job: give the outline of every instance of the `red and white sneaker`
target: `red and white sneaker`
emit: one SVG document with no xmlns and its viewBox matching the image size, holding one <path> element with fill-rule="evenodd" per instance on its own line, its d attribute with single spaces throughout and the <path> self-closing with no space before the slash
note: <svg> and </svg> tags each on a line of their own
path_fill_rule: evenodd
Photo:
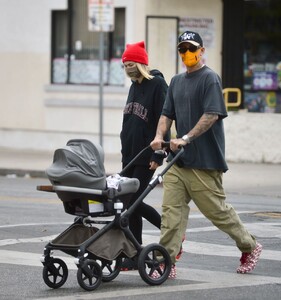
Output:
<svg viewBox="0 0 281 300">
<path fill-rule="evenodd" d="M 170 273 L 168 277 L 170 279 L 176 279 L 177 275 L 176 268 L 175 264 L 172 264 Z"/>
<path fill-rule="evenodd" d="M 262 251 L 262 245 L 258 243 L 256 244 L 256 248 L 249 253 L 242 253 L 242 255 L 240 259 L 241 264 L 240 265 L 237 269 L 237 273 L 241 273 L 242 274 L 251 272 L 255 268 L 259 258 Z"/>
<path fill-rule="evenodd" d="M 172 264 L 169 276 L 167 277 L 170 279 L 176 279 L 177 274 L 176 269 L 176 268 L 175 264 Z M 151 278 L 152 278 L 156 279 L 160 277 L 162 275 L 156 270 L 151 274 Z M 163 272 L 164 272 L 164 265 L 160 265 L 159 268 L 160 266 L 160 271 Z"/>
</svg>

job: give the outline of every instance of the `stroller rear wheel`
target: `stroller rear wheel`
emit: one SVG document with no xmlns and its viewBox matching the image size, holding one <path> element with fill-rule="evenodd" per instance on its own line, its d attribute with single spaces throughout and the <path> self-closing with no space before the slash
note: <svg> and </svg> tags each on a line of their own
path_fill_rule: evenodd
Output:
<svg viewBox="0 0 281 300">
<path fill-rule="evenodd" d="M 81 265 L 78 269 L 77 272 L 77 280 L 80 286 L 84 289 L 88 291 L 92 291 L 96 289 L 101 284 L 102 278 L 102 270 L 99 264 L 94 260 L 86 259 Z"/>
<path fill-rule="evenodd" d="M 49 262 L 44 266 L 43 271 L 43 279 L 47 286 L 54 289 L 60 288 L 66 281 L 68 276 L 68 270 L 67 266 L 64 261 L 58 258 L 51 258 Z"/>
<path fill-rule="evenodd" d="M 119 275 L 122 262 L 122 258 L 117 258 L 117 259 L 112 261 L 102 260 L 98 260 L 99 265 L 100 264 L 102 271 L 102 281 L 105 282 L 109 282 L 113 280 Z"/>
<path fill-rule="evenodd" d="M 147 283 L 151 285 L 160 285 L 165 282 L 168 277 L 170 273 L 171 267 L 171 261 L 170 256 L 165 248 L 162 245 L 154 243 L 156 244 L 151 244 L 146 246 L 141 252 L 139 256 L 138 263 L 139 274 L 143 280 Z M 152 276 L 156 272 L 159 276 Z"/>
</svg>

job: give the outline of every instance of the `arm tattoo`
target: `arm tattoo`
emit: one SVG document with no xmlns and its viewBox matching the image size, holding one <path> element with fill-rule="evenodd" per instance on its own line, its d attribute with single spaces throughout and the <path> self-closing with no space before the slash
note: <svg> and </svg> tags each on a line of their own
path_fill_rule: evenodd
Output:
<svg viewBox="0 0 281 300">
<path fill-rule="evenodd" d="M 156 133 L 157 136 L 163 138 L 164 136 L 170 128 L 173 120 L 170 119 L 165 116 L 161 116 L 159 120 L 157 128 Z"/>
<path fill-rule="evenodd" d="M 194 127 L 188 134 L 188 135 L 190 138 L 192 140 L 196 138 L 206 132 L 218 119 L 218 115 L 214 114 L 206 113 L 202 115 L 202 116 Z"/>
</svg>

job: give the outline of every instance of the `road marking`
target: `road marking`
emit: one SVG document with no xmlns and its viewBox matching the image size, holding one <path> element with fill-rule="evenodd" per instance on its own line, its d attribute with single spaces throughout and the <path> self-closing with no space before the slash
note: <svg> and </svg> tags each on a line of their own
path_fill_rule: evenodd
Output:
<svg viewBox="0 0 281 300">
<path fill-rule="evenodd" d="M 169 280 L 160 286 L 143 286 L 140 288 L 126 288 L 126 280 L 128 280 L 128 275 L 141 277 L 137 271 L 119 273 L 120 281 L 124 280 L 124 289 L 119 290 L 109 291 L 102 285 L 93 294 L 78 290 L 72 295 L 63 296 L 45 297 L 49 300 L 110 299 L 143 295 L 155 295 L 156 299 L 158 294 L 213 289 L 221 289 L 248 286 L 257 286 L 271 284 L 281 284 L 281 277 L 261 276 L 252 274 L 244 275 L 234 273 L 184 268 L 177 267 L 177 281 Z M 183 244 L 184 249 L 187 254 L 194 254 L 227 257 L 240 257 L 240 251 L 234 246 L 195 242 L 187 239 Z M 40 258 L 43 254 L 43 246 L 41 254 L 0 249 L 0 264 L 7 264 L 38 267 L 43 267 Z M 281 223 L 248 223 L 244 225 L 248 228 L 250 228 L 254 235 L 258 232 L 258 236 L 275 237 L 280 238 L 279 230 Z M 40 237 L 20 239 L 10 239 L 0 240 L 0 246 L 4 246 L 19 243 L 39 243 L 48 242 L 54 239 L 59 234 Z M 155 243 L 159 237 L 160 230 L 144 230 L 143 239 L 145 244 Z M 268 250 L 264 249 L 261 255 L 261 260 L 266 260 L 281 261 L 281 251 Z M 58 251 L 62 255 L 57 255 L 57 250 L 54 256 L 64 260 L 67 265 L 69 270 L 77 270 L 77 266 L 74 263 L 74 258 Z M 201 232 L 219 230 L 213 226 L 201 227 L 187 230 L 187 235 L 192 232 Z M 32 226 L 32 224 L 23 224 L 28 226 Z M 39 224 L 33 224 L 35 227 Z"/>
<path fill-rule="evenodd" d="M 25 252 L 6 250 L 0 250 L 0 264 L 24 265 L 27 266 L 37 266 L 35 267 L 43 266 L 41 262 L 40 263 L 40 259 L 43 254 L 43 248 L 41 254 L 35 253 Z M 74 263 L 74 257 L 57 255 L 55 257 L 61 258 L 65 261 L 68 266 L 69 269 L 77 269 L 76 265 Z"/>
<path fill-rule="evenodd" d="M 187 239 L 183 244 L 187 250 L 186 253 L 194 253 L 206 255 L 219 255 L 223 252 L 223 256 L 230 256 L 235 257 L 240 255 L 239 250 L 234 246 L 226 246 L 222 245 L 196 242 L 190 241 Z M 281 238 L 280 229 L 281 223 L 273 222 L 275 223 L 244 223 L 251 233 L 258 237 L 264 237 Z M 32 238 L 18 239 L 6 239 L 0 240 L 0 246 L 4 246 L 9 245 L 23 243 L 35 243 L 48 242 L 52 240 L 60 234 L 55 235 Z M 155 235 L 150 235 L 154 233 L 159 237 L 160 231 L 158 230 L 143 230 L 143 236 L 144 244 L 148 244 L 157 242 L 159 241 L 155 241 Z M 206 226 L 208 227 L 193 228 L 187 230 L 187 237 L 189 233 L 200 232 L 214 231 L 219 230 L 213 226 Z M 279 251 L 264 250 L 262 255 L 264 259 L 277 260 L 276 255 Z M 34 227 L 39 225 L 34 223 Z M 28 227 L 33 224 L 27 224 Z M 63 224 L 69 224 L 68 222 Z"/>
<path fill-rule="evenodd" d="M 1 225 L 0 224 L 0 228 L 12 228 L 17 227 L 34 226 L 41 226 L 58 225 L 69 225 L 72 223 L 70 222 L 60 222 L 59 224 L 57 223 L 29 223 L 17 224 Z"/>
<path fill-rule="evenodd" d="M 183 243 L 184 252 L 192 254 L 204 255 L 209 256 L 234 257 L 239 257 L 240 259 L 241 253 L 236 246 L 228 246 L 224 245 L 207 243 L 203 243 L 185 240 Z M 263 249 L 260 259 L 279 261 L 281 261 L 281 251 L 269 250 Z M 155 236 L 147 235 L 143 235 L 143 240 L 145 244 L 155 243 Z"/>
<path fill-rule="evenodd" d="M 204 270 L 177 268 L 178 275 L 176 280 L 177 284 L 173 285 L 174 280 L 167 280 L 162 286 L 149 286 L 140 288 L 126 289 L 124 284 L 124 290 L 107 291 L 104 289 L 101 291 L 97 290 L 91 293 L 83 292 L 83 294 L 76 294 L 72 296 L 70 295 L 58 297 L 48 297 L 47 300 L 76 300 L 81 299 L 85 300 L 92 299 L 101 299 L 131 297 L 141 295 L 145 296 L 149 295 L 158 294 L 191 291 L 199 290 L 220 289 L 231 288 L 235 287 L 256 286 L 271 284 L 281 284 L 281 278 L 277 277 L 250 275 L 243 275 L 239 274 Z M 179 280 L 192 281 L 192 283 L 186 284 L 178 284 Z M 135 275 L 139 276 L 138 272 L 130 272 L 130 276 Z M 123 276 L 121 272 L 119 276 Z M 199 283 L 194 283 L 195 280 Z"/>
<path fill-rule="evenodd" d="M 80 298 L 78 294 L 73 295 L 50 297 L 45 297 L 49 300 L 65 299 L 70 300 L 78 299 L 102 299 L 120 297 L 143 295 L 148 295 L 196 290 L 219 289 L 237 287 L 273 284 L 281 284 L 281 277 L 261 276 L 250 274 L 251 275 L 205 270 L 201 270 L 189 268 L 181 268 L 177 267 L 177 284 L 173 287 L 173 280 L 169 280 L 161 286 L 149 286 L 140 288 L 126 289 L 126 285 L 124 282 L 124 290 L 107 291 L 105 290 L 92 292 L 88 294 L 84 291 L 82 298 Z M 0 250 L 0 263 L 34 266 L 35 267 L 43 267 L 39 260 L 42 255 L 34 253 L 4 250 Z M 70 270 L 74 270 L 77 269 L 73 257 L 61 257 L 65 262 Z M 275 252 L 275 260 L 280 260 L 281 252 L 279 251 L 264 251 L 267 252 Z M 129 272 L 130 276 L 139 276 L 138 271 Z M 128 276 L 127 272 L 119 273 L 120 281 L 122 281 L 122 276 Z M 184 284 L 179 284 L 179 280 L 184 280 Z M 204 246 L 208 248 L 211 245 L 206 243 Z M 198 246 L 197 250 L 202 247 L 201 242 Z M 267 255 L 262 254 L 261 260 Z M 225 254 L 225 246 L 223 246 L 224 250 L 221 252 Z M 186 281 L 190 281 L 193 283 L 186 284 Z"/>
<path fill-rule="evenodd" d="M 52 240 L 58 236 L 59 235 L 53 235 L 49 236 L 33 238 L 9 239 L 0 240 L 0 246 L 4 246 L 9 245 L 23 243 L 35 243 L 48 242 Z"/>
<path fill-rule="evenodd" d="M 202 255 L 210 256 L 233 257 L 240 257 L 240 251 L 234 246 L 229 246 L 216 244 L 195 242 L 191 241 L 184 241 L 183 246 L 186 253 Z M 42 254 L 30 253 L 25 253 L 17 251 L 5 250 L 0 250 L 0 263 L 7 264 L 14 264 L 29 265 L 32 261 L 32 265 L 40 265 L 39 263 L 35 264 L 31 259 L 36 256 L 39 262 L 40 257 L 43 255 L 43 248 L 42 250 Z M 56 237 L 56 235 L 38 238 L 26 239 L 4 240 L 0 241 L 0 246 L 4 246 L 4 241 L 6 241 L 5 245 L 9 245 L 17 243 L 35 243 L 48 242 Z M 281 251 L 269 250 L 263 249 L 260 259 L 268 260 L 281 261 Z M 155 243 L 155 236 L 143 234 L 144 245 Z M 69 257 L 63 257 L 64 260 Z M 68 262 L 73 260 L 72 257 Z M 21 258 L 24 257 L 24 260 Z"/>
<path fill-rule="evenodd" d="M 70 225 L 73 223 L 69 222 L 62 222 L 58 223 L 30 223 L 14 224 L 10 224 L 0 225 L 0 228 L 11 228 L 15 227 L 34 226 L 38 226 L 57 225 Z M 200 213 L 198 214 L 193 214 L 189 216 L 189 219 L 195 219 L 206 218 Z M 241 214 L 250 213 L 254 213 L 251 211 L 240 211 L 237 213 Z M 95 220 L 102 220 L 105 218 L 101 217 L 96 217 Z M 115 217 L 113 216 L 111 217 L 107 217 L 106 220 L 111 220 Z M 212 230 L 217 230 L 217 228 L 213 226 L 209 227 L 214 229 Z M 143 218 L 144 222 L 148 222 L 147 220 Z M 200 231 L 203 228 L 199 228 Z M 191 230 L 192 232 L 192 229 L 188 229 Z M 149 230 L 146 231 L 149 232 Z M 267 223 L 270 224 L 272 223 Z M 208 227 L 203 227 L 206 228 Z"/>
</svg>

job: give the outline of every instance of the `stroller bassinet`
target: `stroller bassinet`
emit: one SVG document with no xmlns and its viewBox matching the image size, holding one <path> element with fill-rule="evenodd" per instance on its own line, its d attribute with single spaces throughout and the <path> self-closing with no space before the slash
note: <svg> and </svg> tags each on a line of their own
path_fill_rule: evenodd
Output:
<svg viewBox="0 0 281 300">
<path fill-rule="evenodd" d="M 55 150 L 52 165 L 46 169 L 46 173 L 50 181 L 53 185 L 58 196 L 63 202 L 65 211 L 70 214 L 82 216 L 114 215 L 113 202 L 105 191 L 109 187 L 115 186 L 114 197 L 118 196 L 123 205 L 123 210 L 127 207 L 130 195 L 138 190 L 139 186 L 139 181 L 135 178 L 129 178 L 118 176 L 118 175 L 106 177 L 104 166 L 104 151 L 100 145 L 84 139 L 73 139 L 68 141 L 65 147 Z"/>
</svg>

